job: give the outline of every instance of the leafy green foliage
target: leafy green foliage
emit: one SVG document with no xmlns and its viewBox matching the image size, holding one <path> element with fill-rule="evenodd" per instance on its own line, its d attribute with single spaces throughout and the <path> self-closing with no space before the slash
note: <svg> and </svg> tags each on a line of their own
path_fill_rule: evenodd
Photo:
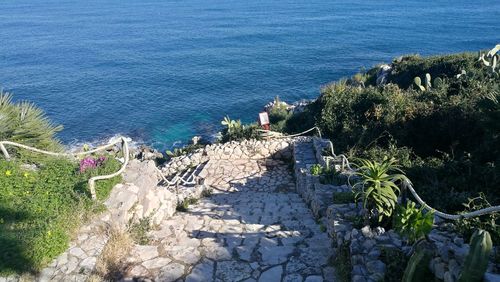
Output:
<svg viewBox="0 0 500 282">
<path fill-rule="evenodd" d="M 25 102 L 13 103 L 11 94 L 0 91 L 0 140 L 6 140 L 21 143 L 25 145 L 32 146 L 40 149 L 51 150 L 62 150 L 60 143 L 54 138 L 56 133 L 62 130 L 62 126 L 54 125 L 45 115 L 43 111 L 31 103 Z M 9 148 L 10 151 L 15 152 L 15 149 Z"/>
<path fill-rule="evenodd" d="M 228 117 L 230 116 L 226 116 L 221 122 L 222 125 L 226 126 L 228 133 L 230 133 L 242 127 L 241 120 L 232 120 Z"/>
<path fill-rule="evenodd" d="M 355 201 L 355 195 L 353 192 L 349 191 L 345 192 L 337 192 L 333 193 L 333 203 L 336 204 L 343 204 L 354 203 Z"/>
<path fill-rule="evenodd" d="M 413 78 L 429 72 L 432 77 L 445 77 L 450 78 L 454 77 L 463 70 L 471 71 L 482 67 L 478 64 L 476 54 L 472 53 L 462 53 L 460 54 L 433 56 L 424 58 L 417 55 L 403 57 L 398 61 L 393 61 L 393 69 L 390 74 L 388 81 L 398 85 L 402 88 L 409 88 L 413 82 Z M 482 72 L 486 70 L 481 70 Z"/>
<path fill-rule="evenodd" d="M 93 202 L 88 194 L 87 181 L 91 174 L 112 171 L 120 165 L 117 161 L 110 159 L 96 172 L 88 171 L 84 174 L 78 173 L 78 164 L 67 159 L 45 158 L 37 164 L 38 170 L 26 169 L 20 159 L 10 161 L 0 160 L 0 211 L 0 273 L 9 273 L 38 270 L 44 266 L 67 248 L 70 239 L 70 235 L 87 216 L 99 210 L 99 204 Z M 96 182 L 98 199 L 106 198 L 111 188 L 120 178 Z"/>
<path fill-rule="evenodd" d="M 406 207 L 399 205 L 397 206 L 395 215 L 394 220 L 394 227 L 396 231 L 407 238 L 411 244 L 412 243 L 426 236 L 432 230 L 434 215 L 432 212 L 424 212 L 423 208 L 417 208 L 415 203 L 411 201 L 408 201 Z"/>
<path fill-rule="evenodd" d="M 327 184 L 340 185 L 344 184 L 346 180 L 345 178 L 341 176 L 340 171 L 337 171 L 334 166 L 331 166 L 329 161 L 326 162 L 327 166 L 323 168 L 322 174 L 320 178 L 320 182 L 323 184 Z"/>
<path fill-rule="evenodd" d="M 327 166 L 323 167 L 319 164 L 315 164 L 311 166 L 310 171 L 311 174 L 316 176 L 320 176 L 320 182 L 323 184 L 329 184 L 340 185 L 344 183 L 345 181 L 340 174 L 334 167 L 329 165 L 329 162 L 327 162 Z"/>
<path fill-rule="evenodd" d="M 287 120 L 292 114 L 288 109 L 287 105 L 279 100 L 279 97 L 276 97 L 274 102 L 274 106 L 268 111 L 269 119 L 271 127 L 271 130 L 279 132 L 283 131 L 286 124 Z"/>
<path fill-rule="evenodd" d="M 67 248 L 71 235 L 81 222 L 85 221 L 87 217 L 102 210 L 102 204 L 91 200 L 87 184 L 88 179 L 93 176 L 110 174 L 119 170 L 121 164 L 110 155 L 95 157 L 100 160 L 80 171 L 78 163 L 68 159 L 48 157 L 20 149 L 7 148 L 16 158 L 10 161 L 0 158 L 0 274 L 7 274 L 39 270 Z M 42 110 L 28 102 L 14 103 L 10 94 L 0 92 L 0 140 L 8 140 L 51 151 L 58 151 L 63 148 L 55 138 L 55 134 L 63 128 L 56 126 L 48 120 Z M 107 198 L 112 187 L 121 180 L 119 176 L 115 178 L 96 182 L 97 199 L 102 200 Z M 88 164 L 89 158 L 84 164 Z"/>
<path fill-rule="evenodd" d="M 316 110 L 313 102 L 310 106 L 306 107 L 304 111 L 289 116 L 286 120 L 282 122 L 283 126 L 280 131 L 292 134 L 302 132 L 315 126 L 316 125 L 315 114 Z"/>
<path fill-rule="evenodd" d="M 375 210 L 378 216 L 379 223 L 384 217 L 390 217 L 397 204 L 397 194 L 400 190 L 396 183 L 402 181 L 409 181 L 396 164 L 396 160 L 392 159 L 386 159 L 379 163 L 379 162 L 360 159 L 356 175 L 360 177 L 360 181 L 352 187 L 359 192 L 356 193 L 356 198 L 361 198 L 363 202 L 363 206 L 371 212 Z M 392 174 L 393 171 L 400 172 L 397 174 Z"/>
<path fill-rule="evenodd" d="M 136 244 L 142 245 L 146 245 L 150 243 L 151 239 L 148 233 L 152 230 L 151 218 L 149 217 L 144 217 L 133 223 L 128 225 L 128 231 L 130 234 L 133 240 Z"/>
<path fill-rule="evenodd" d="M 323 167 L 319 164 L 316 164 L 312 165 L 310 169 L 310 173 L 313 175 L 318 176 L 322 173 L 323 169 Z"/>
<path fill-rule="evenodd" d="M 283 104 L 279 104 L 271 108 L 269 112 L 269 117 L 271 124 L 279 122 L 284 120 L 290 116 L 290 114 L 288 110 L 287 111 L 287 106 Z"/>
<path fill-rule="evenodd" d="M 167 150 L 166 151 L 167 156 L 171 158 L 176 157 L 178 157 L 186 154 L 186 150 L 185 152 L 184 148 L 174 148 L 173 151 Z"/>
<path fill-rule="evenodd" d="M 180 212 L 187 212 L 189 207 L 189 205 L 196 204 L 198 201 L 198 199 L 189 197 L 177 205 L 176 210 Z"/>
<path fill-rule="evenodd" d="M 247 139 L 260 139 L 259 126 L 255 123 L 250 124 L 246 125 L 242 125 L 240 120 L 234 121 L 236 120 L 230 120 L 229 117 L 225 117 L 225 118 L 222 122 L 223 125 L 226 125 L 226 128 L 222 131 L 222 135 L 220 141 L 224 143 L 232 141 L 239 141 Z"/>
</svg>

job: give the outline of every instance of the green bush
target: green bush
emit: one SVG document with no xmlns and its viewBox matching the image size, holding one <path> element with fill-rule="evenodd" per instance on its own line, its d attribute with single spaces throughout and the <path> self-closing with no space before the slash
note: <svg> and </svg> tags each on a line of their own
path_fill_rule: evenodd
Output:
<svg viewBox="0 0 500 282">
<path fill-rule="evenodd" d="M 234 124 L 230 125 L 223 129 L 221 138 L 220 139 L 221 142 L 224 143 L 232 141 L 240 141 L 248 139 L 261 139 L 259 129 L 261 128 L 255 123 L 250 124 L 246 125 L 242 125 L 238 119 Z"/>
<path fill-rule="evenodd" d="M 322 184 L 326 184 L 339 185 L 345 184 L 346 180 L 346 178 L 341 175 L 340 171 L 337 171 L 334 166 L 330 166 L 329 161 L 327 161 L 327 166 L 322 169 L 322 172 L 320 177 L 320 181 Z"/>
<path fill-rule="evenodd" d="M 315 126 L 316 126 L 316 122 L 315 117 L 316 108 L 315 107 L 316 103 L 312 103 L 312 104 L 305 108 L 304 112 L 297 113 L 290 116 L 283 122 L 282 120 L 283 126 L 281 130 L 286 133 L 294 134 L 297 133 L 302 132 Z"/>
<path fill-rule="evenodd" d="M 133 240 L 136 244 L 143 245 L 147 245 L 151 242 L 151 237 L 149 236 L 149 232 L 153 230 L 151 222 L 151 217 L 146 217 L 139 219 L 137 222 L 129 224 L 127 231 L 129 232 Z"/>
<path fill-rule="evenodd" d="M 287 105 L 281 102 L 280 101 L 278 97 L 276 97 L 274 105 L 268 112 L 270 124 L 271 126 L 271 130 L 279 132 L 283 132 L 285 127 L 286 127 L 287 120 L 291 117 L 292 113 L 287 109 Z"/>
<path fill-rule="evenodd" d="M 0 157 L 0 275 L 25 272 L 38 271 L 67 248 L 72 234 L 83 221 L 91 214 L 102 210 L 102 203 L 91 201 L 87 182 L 91 176 L 112 174 L 118 170 L 122 165 L 109 154 L 97 167 L 80 172 L 77 162 L 64 158 L 54 158 L 24 150 L 8 147 L 9 151 L 15 158 L 9 162 Z M 52 124 L 46 117 L 43 111 L 29 102 L 13 103 L 10 94 L 0 92 L 0 140 L 8 140 L 50 151 L 62 151 L 62 146 L 54 135 L 63 128 Z M 97 199 L 102 200 L 107 198 L 112 187 L 121 180 L 119 176 L 112 179 L 96 182 Z"/>
<path fill-rule="evenodd" d="M 277 104 L 269 110 L 268 115 L 269 113 L 269 120 L 271 124 L 276 123 L 282 121 L 286 119 L 290 116 L 290 112 L 287 110 L 287 106 L 284 104 Z"/>
<path fill-rule="evenodd" d="M 465 259 L 464 263 L 463 268 L 458 279 L 459 282 L 478 282 L 483 281 L 484 274 L 488 268 L 490 256 L 493 250 L 493 245 L 491 237 L 488 231 L 483 230 L 479 229 L 474 232 L 470 239 L 470 249 Z"/>
<path fill-rule="evenodd" d="M 33 171 L 25 168 L 19 159 L 8 161 L 0 159 L 0 233 L 0 274 L 39 270 L 67 248 L 72 234 L 77 227 L 92 212 L 97 211 L 97 204 L 92 201 L 87 193 L 86 181 L 91 173 L 115 172 L 120 165 L 117 161 L 109 158 L 97 172 L 78 173 L 78 164 L 65 158 L 45 158 L 37 164 L 38 169 Z M 108 195 L 111 188 L 120 178 L 97 182 L 97 194 L 100 199 L 104 199 Z"/>
<path fill-rule="evenodd" d="M 430 212 L 425 213 L 423 208 L 417 208 L 415 203 L 411 201 L 408 201 L 406 207 L 399 205 L 396 207 L 396 211 L 394 219 L 394 227 L 397 232 L 408 239 L 410 243 L 412 243 L 420 239 L 425 237 L 432 229 L 434 217 L 434 213 Z"/>
<path fill-rule="evenodd" d="M 440 77 L 451 78 L 465 70 L 469 73 L 481 67 L 477 61 L 478 57 L 476 53 L 462 53 L 458 54 L 433 56 L 423 58 L 418 55 L 405 56 L 398 60 L 393 60 L 393 69 L 388 78 L 388 82 L 396 84 L 405 89 L 412 85 L 414 77 L 425 75 L 425 73 L 429 73 L 432 78 Z"/>
<path fill-rule="evenodd" d="M 317 164 L 312 165 L 310 169 L 310 173 L 315 176 L 320 176 L 319 180 L 322 184 L 326 184 L 341 185 L 345 183 L 346 179 L 341 176 L 339 171 L 336 171 L 334 167 L 329 165 L 328 161 L 326 167 L 322 167 L 321 165 Z"/>
</svg>

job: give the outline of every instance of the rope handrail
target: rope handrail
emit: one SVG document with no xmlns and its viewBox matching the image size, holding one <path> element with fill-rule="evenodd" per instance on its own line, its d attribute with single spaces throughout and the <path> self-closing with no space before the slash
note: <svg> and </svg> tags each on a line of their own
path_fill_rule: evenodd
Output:
<svg viewBox="0 0 500 282">
<path fill-rule="evenodd" d="M 416 192 L 410 182 L 404 181 L 405 187 L 409 190 L 419 204 L 426 209 L 432 212 L 436 215 L 442 218 L 452 220 L 458 220 L 464 218 L 469 218 L 479 216 L 496 212 L 500 212 L 500 205 L 494 206 L 489 207 L 478 210 L 471 212 L 460 214 L 450 214 L 439 211 L 433 208 L 423 201 L 420 197 Z"/>
<path fill-rule="evenodd" d="M 330 146 L 331 153 L 334 159 L 335 158 L 341 158 L 342 160 L 342 168 L 343 170 L 345 166 L 346 167 L 350 170 L 353 170 L 350 165 L 350 163 L 348 159 L 344 154 L 336 155 L 334 151 L 333 144 L 330 140 L 326 140 Z"/>
<path fill-rule="evenodd" d="M 269 137 L 276 138 L 282 138 L 280 139 L 287 138 L 291 138 L 306 134 L 314 130 L 317 130 L 319 137 L 322 138 L 322 136 L 321 132 L 319 128 L 315 126 L 316 127 L 314 127 L 302 132 L 290 135 L 269 135 Z M 273 132 L 275 131 L 260 129 L 261 132 L 269 134 L 277 133 L 279 132 Z"/>
<path fill-rule="evenodd" d="M 98 147 L 92 150 L 75 153 L 60 153 L 47 151 L 39 149 L 33 147 L 10 141 L 0 141 L 0 150 L 3 154 L 6 159 L 10 160 L 11 158 L 5 146 L 8 145 L 24 149 L 30 151 L 47 155 L 58 157 L 76 157 L 86 155 L 105 150 L 111 148 L 121 142 L 121 146 L 124 157 L 123 163 L 121 167 L 117 172 L 110 174 L 91 177 L 88 181 L 90 193 L 93 200 L 96 200 L 95 182 L 99 180 L 103 180 L 112 178 L 117 176 L 123 173 L 127 166 L 130 158 L 128 142 L 126 138 L 122 136 L 118 137 L 118 138 L 110 140 L 109 144 Z"/>
</svg>

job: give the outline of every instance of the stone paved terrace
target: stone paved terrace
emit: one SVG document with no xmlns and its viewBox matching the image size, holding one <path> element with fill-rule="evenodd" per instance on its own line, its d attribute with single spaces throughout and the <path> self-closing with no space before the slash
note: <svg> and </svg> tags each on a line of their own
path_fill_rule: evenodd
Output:
<svg viewBox="0 0 500 282">
<path fill-rule="evenodd" d="M 190 206 L 187 212 L 177 212 L 174 216 L 160 224 L 161 229 L 152 232 L 154 244 L 146 246 L 136 246 L 132 252 L 130 261 L 134 266 L 128 274 L 128 278 L 137 277 L 148 278 L 161 281 L 334 281 L 334 269 L 328 265 L 328 260 L 333 253 L 327 233 L 321 231 L 309 209 L 295 191 L 295 185 L 289 165 L 277 160 L 219 160 L 208 163 L 206 183 L 214 187 L 212 196 L 202 199 L 196 204 Z"/>
</svg>

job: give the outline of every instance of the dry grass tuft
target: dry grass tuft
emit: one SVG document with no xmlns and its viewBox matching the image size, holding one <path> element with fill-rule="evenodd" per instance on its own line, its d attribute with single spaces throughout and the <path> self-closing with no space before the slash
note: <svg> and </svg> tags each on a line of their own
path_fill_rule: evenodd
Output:
<svg viewBox="0 0 500 282">
<path fill-rule="evenodd" d="M 87 278 L 86 282 L 103 282 L 107 280 L 102 279 L 104 278 L 96 274 L 92 274 L 89 278 Z"/>
<path fill-rule="evenodd" d="M 131 251 L 133 245 L 133 241 L 129 233 L 119 230 L 114 229 L 109 231 L 109 239 L 96 263 L 96 273 L 88 280 L 93 281 L 116 281 L 122 278 L 130 267 L 130 264 L 126 260 L 130 251 Z"/>
</svg>

